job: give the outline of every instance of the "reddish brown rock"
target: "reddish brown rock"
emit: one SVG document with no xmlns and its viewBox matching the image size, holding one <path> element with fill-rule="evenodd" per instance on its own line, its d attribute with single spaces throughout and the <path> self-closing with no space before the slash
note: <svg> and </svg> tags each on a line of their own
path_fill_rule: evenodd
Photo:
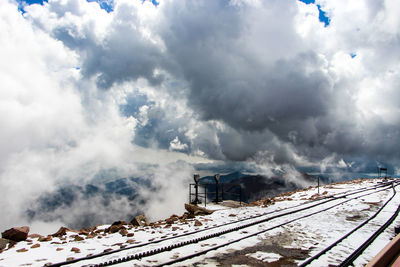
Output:
<svg viewBox="0 0 400 267">
<path fill-rule="evenodd" d="M 195 221 L 194 225 L 197 226 L 202 226 L 203 225 L 199 220 L 195 220 Z"/>
<path fill-rule="evenodd" d="M 123 236 L 127 236 L 128 232 L 125 228 L 123 228 L 119 230 L 119 233 Z"/>
<path fill-rule="evenodd" d="M 80 253 L 80 249 L 76 247 L 73 247 L 72 246 L 71 251 L 76 253 Z"/>
<path fill-rule="evenodd" d="M 134 235 L 134 233 L 129 233 L 125 236 L 129 237 L 133 237 Z"/>
<path fill-rule="evenodd" d="M 20 249 L 16 250 L 16 251 L 20 253 L 21 252 L 25 252 L 29 251 L 25 248 Z"/>
<path fill-rule="evenodd" d="M 43 242 L 47 242 L 52 240 L 52 236 L 50 235 L 46 236 L 48 237 L 40 237 L 38 240 L 38 241 Z"/>
<path fill-rule="evenodd" d="M 78 235 L 73 235 L 75 236 L 70 236 L 74 238 L 74 241 L 83 241 L 84 239 L 84 238 Z"/>
<path fill-rule="evenodd" d="M 188 214 L 201 215 L 208 215 L 213 213 L 214 212 L 205 208 L 200 207 L 192 204 L 187 204 L 186 202 L 185 207 L 185 209 L 190 213 Z"/>
<path fill-rule="evenodd" d="M 82 235 L 87 235 L 85 236 L 89 235 L 89 231 L 87 231 L 87 230 L 83 228 L 77 232 L 79 233 L 77 234 Z"/>
<path fill-rule="evenodd" d="M 33 245 L 29 248 L 37 248 L 41 246 L 39 245 L 41 244 L 37 243 Z"/>
<path fill-rule="evenodd" d="M 60 237 L 66 235 L 67 232 L 71 232 L 72 230 L 66 227 L 60 227 L 60 229 L 55 233 L 50 236 L 56 237 Z"/>
<path fill-rule="evenodd" d="M 60 248 L 56 248 L 56 251 L 62 251 L 64 249 L 62 248 L 58 247 Z"/>
<path fill-rule="evenodd" d="M 171 217 L 165 220 L 167 224 L 173 224 L 174 222 L 179 220 L 178 217 L 175 217 L 171 216 Z"/>
<path fill-rule="evenodd" d="M 30 235 L 29 233 L 28 238 L 37 238 L 44 237 L 42 235 L 35 233 L 31 234 Z"/>
<path fill-rule="evenodd" d="M 134 226 L 149 226 L 149 223 L 145 215 L 143 214 L 141 215 L 139 215 L 135 217 L 131 220 L 131 224 Z"/>
<path fill-rule="evenodd" d="M 14 227 L 3 232 L 2 234 L 2 238 L 3 238 L 17 242 L 22 241 L 27 239 L 29 231 L 29 227 L 28 226 L 25 226 L 21 227 Z"/>
</svg>

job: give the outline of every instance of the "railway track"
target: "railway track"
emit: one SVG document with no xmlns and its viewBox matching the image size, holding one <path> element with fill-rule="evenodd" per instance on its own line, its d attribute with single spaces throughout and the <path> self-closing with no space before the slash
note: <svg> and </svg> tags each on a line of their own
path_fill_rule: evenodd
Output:
<svg viewBox="0 0 400 267">
<path fill-rule="evenodd" d="M 343 251 L 344 244 L 341 249 L 340 247 L 344 240 L 347 240 L 353 236 L 354 234 L 372 221 L 384 211 L 388 204 L 393 200 L 397 193 L 393 184 L 393 195 L 371 216 L 355 227 L 350 231 L 322 250 L 299 265 L 301 267 L 312 265 L 318 266 L 322 266 L 321 261 L 317 261 L 321 258 L 325 257 L 325 260 L 336 248 L 336 251 L 342 249 Z M 379 227 L 374 228 L 377 229 L 349 255 L 341 262 L 337 263 L 339 267 L 344 267 L 352 265 L 355 260 L 371 245 L 376 238 L 390 226 L 398 215 L 400 211 L 400 204 L 397 209 L 392 213 L 390 217 L 386 219 L 385 223 Z M 324 262 L 326 265 L 326 259 Z"/>
<path fill-rule="evenodd" d="M 76 263 L 80 266 L 106 266 L 136 260 L 136 264 L 143 265 L 140 261 L 143 258 L 160 255 L 164 252 L 174 250 L 178 250 L 199 242 L 214 240 L 217 238 L 223 241 L 223 239 L 230 239 L 226 242 L 217 242 L 216 245 L 195 253 L 190 254 L 155 266 L 168 265 L 187 260 L 217 249 L 266 232 L 301 219 L 318 214 L 361 197 L 390 189 L 391 185 L 386 183 L 375 186 L 371 186 L 357 190 L 351 190 L 346 193 L 337 194 L 326 199 L 298 205 L 280 210 L 242 219 L 228 224 L 208 228 L 161 240 L 159 240 L 125 248 L 107 253 L 103 253 L 86 258 L 82 258 L 71 261 L 51 265 L 54 266 L 70 265 Z M 243 229 L 247 229 L 251 234 L 244 235 L 238 238 L 230 238 L 229 234 L 236 232 Z M 296 214 L 296 218 L 287 215 Z M 262 225 L 268 221 L 268 226 Z M 261 231 L 256 229 L 262 227 Z M 321 209 L 321 205 L 326 205 L 322 208 Z M 365 193 L 369 191 L 373 192 Z"/>
</svg>

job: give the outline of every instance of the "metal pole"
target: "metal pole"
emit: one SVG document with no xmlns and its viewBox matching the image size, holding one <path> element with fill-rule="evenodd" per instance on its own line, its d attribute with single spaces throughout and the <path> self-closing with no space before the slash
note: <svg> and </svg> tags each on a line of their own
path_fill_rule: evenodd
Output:
<svg viewBox="0 0 400 267">
<path fill-rule="evenodd" d="M 191 184 L 189 184 L 189 203 L 191 203 Z"/>
<path fill-rule="evenodd" d="M 198 205 L 197 204 L 199 203 L 200 203 L 200 202 L 198 198 L 198 185 L 200 176 L 197 174 L 194 175 L 195 187 L 195 197 L 194 204 Z"/>
<path fill-rule="evenodd" d="M 220 176 L 219 174 L 215 174 L 214 177 L 216 184 L 216 197 L 215 201 L 217 205 L 218 203 L 219 193 L 218 188 L 218 186 L 219 188 L 218 183 Z"/>
</svg>

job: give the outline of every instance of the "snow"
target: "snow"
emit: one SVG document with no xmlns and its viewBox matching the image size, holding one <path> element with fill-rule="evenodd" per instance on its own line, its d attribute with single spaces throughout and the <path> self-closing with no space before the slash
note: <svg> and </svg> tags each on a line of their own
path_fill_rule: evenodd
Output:
<svg viewBox="0 0 400 267">
<path fill-rule="evenodd" d="M 254 253 L 250 254 L 245 254 L 248 256 L 255 258 L 264 262 L 271 262 L 278 261 L 281 257 L 281 255 L 274 253 L 268 253 L 259 251 L 259 252 Z"/>
<path fill-rule="evenodd" d="M 283 217 L 279 217 L 215 238 L 198 242 L 179 248 L 129 262 L 116 265 L 117 266 L 136 266 L 159 264 L 194 252 L 203 250 L 235 240 L 289 221 L 300 216 L 305 216 L 311 211 L 319 213 L 289 223 L 209 252 L 193 259 L 182 262 L 176 266 L 199 264 L 197 266 L 216 266 L 220 260 L 235 260 L 235 255 L 246 249 L 251 251 L 240 256 L 256 261 L 273 263 L 285 258 L 292 260 L 294 264 L 300 264 L 307 258 L 314 255 L 335 241 L 374 214 L 384 202 L 392 196 L 393 190 L 380 191 L 376 190 L 374 194 L 360 197 L 356 199 L 339 198 L 337 194 L 378 184 L 381 179 L 365 179 L 325 186 L 320 187 L 320 196 L 326 197 L 336 195 L 336 199 L 316 207 Z M 207 209 L 215 210 L 213 214 L 175 222 L 171 225 L 163 224 L 159 227 L 130 227 L 126 230 L 130 236 L 123 236 L 119 233 L 109 234 L 101 233 L 92 238 L 70 231 L 63 237 L 53 237 L 51 241 L 39 242 L 37 238 L 30 238 L 26 241 L 19 242 L 15 246 L 0 253 L 0 266 L 42 266 L 48 263 L 57 263 L 73 258 L 79 258 L 112 250 L 116 250 L 122 247 L 138 245 L 157 240 L 165 240 L 147 246 L 134 248 L 134 252 L 127 250 L 95 259 L 70 264 L 67 266 L 79 266 L 99 263 L 169 245 L 192 239 L 194 237 L 185 236 L 168 239 L 198 230 L 207 229 L 207 234 L 220 231 L 211 227 L 218 226 L 227 229 L 296 209 L 297 205 L 303 204 L 310 207 L 316 203 L 324 202 L 326 198 L 313 201 L 318 191 L 315 186 L 309 189 L 275 197 L 273 204 L 266 206 L 246 206 L 231 208 L 223 205 L 207 204 Z M 328 254 L 312 262 L 310 266 L 325 266 L 342 261 L 394 213 L 400 203 L 400 194 L 396 194 L 392 201 L 378 216 L 349 238 L 344 240 Z M 355 266 L 362 266 L 374 257 L 394 236 L 394 226 L 399 225 L 400 219 L 396 218 L 395 222 L 382 234 L 374 242 L 355 262 Z M 289 253 L 301 253 L 309 255 L 302 258 L 297 256 L 289 257 Z M 335 204 L 349 199 L 348 203 L 327 209 Z M 261 217 L 240 222 L 236 221 L 257 215 Z M 106 229 L 111 225 L 97 226 L 98 231 Z M 232 262 L 232 266 L 247 266 L 242 263 Z M 205 231 L 194 234 L 197 238 L 203 236 Z M 201 221 L 202 226 L 195 226 L 195 220 Z M 17 252 L 21 249 L 26 249 L 26 252 Z M 77 253 L 71 250 L 78 247 Z M 41 245 L 35 248 L 31 247 L 37 244 Z M 76 242 L 77 236 L 82 238 Z"/>
</svg>

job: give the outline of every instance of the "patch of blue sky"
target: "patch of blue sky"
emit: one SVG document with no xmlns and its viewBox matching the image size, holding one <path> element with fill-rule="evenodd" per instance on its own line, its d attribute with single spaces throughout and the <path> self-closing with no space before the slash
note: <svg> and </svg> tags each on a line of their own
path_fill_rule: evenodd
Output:
<svg viewBox="0 0 400 267">
<path fill-rule="evenodd" d="M 113 11 L 114 7 L 114 1 L 112 0 L 86 0 L 89 2 L 97 2 L 100 6 L 103 9 L 109 13 Z"/>
<path fill-rule="evenodd" d="M 105 10 L 109 13 L 113 11 L 114 7 L 114 1 L 112 0 L 86 0 L 89 2 L 97 2 L 100 6 L 101 8 Z M 15 0 L 18 2 L 19 6 L 19 10 L 24 13 L 25 12 L 24 7 L 28 5 L 37 4 L 43 5 L 44 2 L 47 2 L 47 0 Z M 155 0 L 151 0 L 152 4 L 156 6 L 160 5 L 159 4 L 159 1 Z M 147 0 L 142 0 L 142 2 L 149 1 Z"/>
<path fill-rule="evenodd" d="M 149 101 L 146 95 L 142 94 L 137 91 L 136 91 L 126 98 L 127 103 L 122 105 L 119 107 L 122 114 L 127 117 L 132 116 L 136 117 L 139 113 L 141 107 L 145 105 L 153 105 L 154 103 L 153 101 Z"/>
<path fill-rule="evenodd" d="M 319 18 L 320 22 L 324 23 L 324 26 L 327 27 L 330 23 L 330 19 L 326 14 L 326 12 L 322 10 L 320 5 L 318 3 L 317 6 L 319 13 Z M 315 0 L 298 0 L 307 4 L 315 4 Z"/>
</svg>

